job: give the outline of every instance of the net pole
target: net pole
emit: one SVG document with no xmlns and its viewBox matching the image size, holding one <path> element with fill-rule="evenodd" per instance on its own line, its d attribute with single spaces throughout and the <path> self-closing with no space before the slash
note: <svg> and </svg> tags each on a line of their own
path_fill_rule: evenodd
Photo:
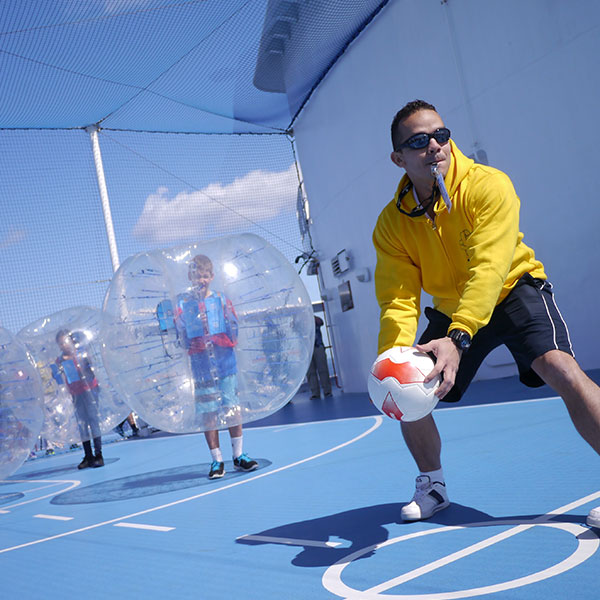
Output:
<svg viewBox="0 0 600 600">
<path fill-rule="evenodd" d="M 325 288 L 320 260 L 317 269 L 317 279 L 319 290 L 323 304 L 323 310 L 325 318 L 325 330 L 330 351 L 331 364 L 335 381 L 338 388 L 342 388 L 341 378 L 338 374 L 337 369 L 337 349 L 335 337 L 332 330 L 333 324 L 330 308 L 328 304 L 329 298 L 323 298 L 323 291 Z M 305 210 L 308 232 L 311 248 L 314 251 L 312 244 L 312 236 L 310 230 L 311 223 L 310 208 L 310 203 L 306 192 L 302 170 L 297 149 L 296 141 L 292 131 L 288 136 L 291 146 L 298 177 L 300 190 Z M 318 253 L 314 256 L 318 261 Z"/>
<path fill-rule="evenodd" d="M 102 205 L 104 219 L 113 271 L 115 273 L 118 269 L 120 264 L 116 242 L 110 204 L 107 189 L 102 159 L 98 137 L 98 132 L 99 128 L 96 124 L 85 128 L 90 136 L 97 178 L 97 182 Z"/>
</svg>

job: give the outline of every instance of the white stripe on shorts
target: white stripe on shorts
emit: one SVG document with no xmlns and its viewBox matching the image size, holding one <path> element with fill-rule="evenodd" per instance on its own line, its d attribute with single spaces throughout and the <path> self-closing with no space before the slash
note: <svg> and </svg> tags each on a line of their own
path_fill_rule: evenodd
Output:
<svg viewBox="0 0 600 600">
<path fill-rule="evenodd" d="M 554 307 L 556 310 L 565 329 L 569 346 L 570 351 L 574 358 L 574 353 L 567 324 L 566 323 L 559 309 L 555 300 L 554 294 L 552 290 L 552 284 L 548 282 L 549 289 Z M 556 329 L 545 298 L 542 294 L 542 299 L 544 302 L 546 311 L 552 325 L 553 331 L 553 339 L 556 350 L 558 346 L 556 338 Z"/>
</svg>

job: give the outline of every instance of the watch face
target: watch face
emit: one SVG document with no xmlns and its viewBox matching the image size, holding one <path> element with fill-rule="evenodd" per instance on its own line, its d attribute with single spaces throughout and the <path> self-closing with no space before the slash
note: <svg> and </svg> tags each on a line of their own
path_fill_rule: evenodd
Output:
<svg viewBox="0 0 600 600">
<path fill-rule="evenodd" d="M 449 336 L 461 350 L 466 350 L 470 347 L 471 343 L 471 339 L 468 333 L 460 330 L 454 330 L 450 332 Z"/>
</svg>

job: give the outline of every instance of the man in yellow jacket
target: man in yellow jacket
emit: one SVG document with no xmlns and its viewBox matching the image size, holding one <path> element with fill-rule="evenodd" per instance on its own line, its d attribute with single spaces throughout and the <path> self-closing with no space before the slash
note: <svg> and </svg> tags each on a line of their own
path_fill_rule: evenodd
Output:
<svg viewBox="0 0 600 600">
<path fill-rule="evenodd" d="M 437 362 L 427 381 L 442 373 L 443 381 L 437 392 L 439 398 L 453 403 L 461 398 L 486 356 L 496 347 L 505 343 L 516 361 L 522 383 L 533 387 L 548 384 L 562 397 L 577 431 L 600 454 L 600 388 L 586 376 L 575 361 L 567 327 L 557 306 L 543 266 L 523 240 L 519 227 L 519 201 L 509 177 L 497 169 L 475 163 L 458 150 L 435 107 L 419 99 L 399 110 L 392 123 L 392 161 L 406 172 L 393 199 L 380 214 L 373 236 L 377 257 L 375 288 L 381 311 L 379 353 L 396 346 L 413 346 L 416 335 L 422 288 L 433 297 L 433 306 L 424 310 L 429 322 L 416 348 L 434 355 Z M 449 505 L 441 462 L 441 440 L 432 414 L 418 421 L 401 424 L 403 436 L 420 472 L 413 500 L 402 509 L 402 519 L 409 521 L 425 519 Z M 591 511 L 587 523 L 600 528 L 600 507 Z"/>
</svg>

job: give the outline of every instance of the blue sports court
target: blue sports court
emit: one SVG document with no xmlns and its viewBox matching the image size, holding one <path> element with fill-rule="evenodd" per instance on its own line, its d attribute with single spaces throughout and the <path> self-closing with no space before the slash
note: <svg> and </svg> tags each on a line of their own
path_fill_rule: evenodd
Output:
<svg viewBox="0 0 600 600">
<path fill-rule="evenodd" d="M 572 596 L 580 599 L 597 598 L 600 533 L 584 525 L 588 510 L 599 503 L 600 466 L 593 451 L 576 435 L 562 402 L 542 387 L 538 395 L 510 379 L 474 383 L 461 405 L 436 409 L 436 417 L 444 441 L 443 456 L 451 506 L 425 522 L 404 524 L 399 520 L 400 507 L 412 497 L 416 470 L 400 436 L 398 424 L 376 413 L 365 395 L 336 393 L 331 401 L 311 400 L 301 393 L 279 413 L 245 430 L 245 446 L 261 467 L 253 473 L 237 473 L 228 460 L 224 479 L 208 481 L 209 455 L 202 435 L 167 436 L 158 432 L 145 439 L 105 443 L 105 468 L 78 471 L 79 450 L 29 461 L 0 488 L 2 585 L 5 598 L 102 598 L 118 596 L 153 598 L 247 598 L 447 599 L 489 596 L 523 600 Z M 220 434 L 225 457 L 229 458 L 227 434 Z"/>
</svg>

